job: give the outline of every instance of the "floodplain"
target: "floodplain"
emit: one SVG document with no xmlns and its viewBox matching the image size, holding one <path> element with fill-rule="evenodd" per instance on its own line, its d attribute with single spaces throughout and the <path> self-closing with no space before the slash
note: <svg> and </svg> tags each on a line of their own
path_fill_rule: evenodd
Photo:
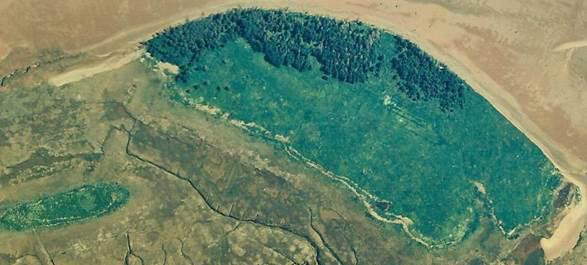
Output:
<svg viewBox="0 0 587 265">
<path fill-rule="evenodd" d="M 155 58 L 178 66 L 180 71 L 175 84 L 170 84 L 170 97 L 187 105 L 206 105 L 217 115 L 245 127 L 247 131 L 291 149 L 295 157 L 313 162 L 358 187 L 382 215 L 392 220 L 407 217 L 413 224 L 411 228 L 418 238 L 430 245 L 440 245 L 459 242 L 477 222 L 480 215 L 490 214 L 505 235 L 516 237 L 516 231 L 534 222 L 545 222 L 552 210 L 553 195 L 559 184 L 560 175 L 543 153 L 485 100 L 442 64 L 429 57 L 409 41 L 359 22 L 346 22 L 282 10 L 236 9 L 168 29 L 144 44 Z"/>
</svg>

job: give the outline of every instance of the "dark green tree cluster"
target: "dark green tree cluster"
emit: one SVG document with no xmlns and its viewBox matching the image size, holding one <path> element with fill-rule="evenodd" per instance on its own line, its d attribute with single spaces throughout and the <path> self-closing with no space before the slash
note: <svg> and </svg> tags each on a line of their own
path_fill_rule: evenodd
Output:
<svg viewBox="0 0 587 265">
<path fill-rule="evenodd" d="M 392 67 L 398 74 L 401 80 L 399 88 L 402 92 L 406 93 L 412 100 L 426 100 L 437 99 L 439 103 L 440 107 L 443 111 L 452 111 L 456 108 L 462 108 L 464 104 L 464 90 L 469 87 L 466 83 L 443 65 L 426 54 L 414 44 L 404 39 L 397 38 L 397 44 L 404 50 L 391 60 Z"/>
<path fill-rule="evenodd" d="M 169 28 L 157 34 L 150 40 L 145 43 L 143 43 L 149 53 L 159 60 L 177 65 L 180 69 L 180 73 L 177 77 L 179 81 L 186 81 L 192 72 L 198 70 L 197 61 L 203 51 L 216 49 L 221 47 L 227 42 L 233 40 L 238 36 L 235 31 L 238 27 L 223 14 L 218 14 L 199 20 L 193 21 L 174 27 Z"/>
<path fill-rule="evenodd" d="M 178 65 L 182 71 L 178 78 L 185 81 L 190 72 L 194 70 L 199 55 L 205 50 L 215 49 L 238 37 L 244 38 L 255 51 L 264 53 L 266 61 L 276 66 L 290 66 L 301 71 L 310 69 L 310 55 L 316 58 L 321 65 L 321 69 L 325 74 L 342 81 L 352 83 L 365 81 L 369 74 L 380 72 L 384 57 L 382 50 L 375 48 L 380 44 L 379 37 L 381 32 L 359 22 L 346 22 L 324 17 L 311 16 L 301 13 L 294 13 L 283 10 L 235 9 L 225 13 L 213 15 L 199 20 L 191 21 L 176 27 L 169 28 L 145 43 L 148 52 L 160 60 Z"/>
<path fill-rule="evenodd" d="M 442 111 L 450 111 L 457 107 L 463 107 L 463 90 L 467 84 L 420 50 L 416 45 L 399 37 L 386 33 L 357 21 L 341 21 L 325 17 L 315 16 L 283 10 L 265 10 L 253 8 L 251 9 L 234 9 L 227 12 L 210 16 L 167 29 L 143 44 L 151 55 L 160 60 L 180 66 L 178 81 L 186 83 L 192 72 L 202 70 L 198 63 L 198 58 L 203 51 L 216 49 L 239 37 L 245 39 L 255 51 L 264 53 L 266 61 L 275 66 L 290 66 L 301 71 L 311 69 L 311 57 L 316 58 L 324 74 L 341 81 L 351 83 L 365 82 L 369 76 L 379 74 L 386 64 L 402 78 L 400 89 L 414 100 L 438 100 Z M 393 50 L 403 50 L 392 59 L 385 59 L 393 56 Z"/>
</svg>

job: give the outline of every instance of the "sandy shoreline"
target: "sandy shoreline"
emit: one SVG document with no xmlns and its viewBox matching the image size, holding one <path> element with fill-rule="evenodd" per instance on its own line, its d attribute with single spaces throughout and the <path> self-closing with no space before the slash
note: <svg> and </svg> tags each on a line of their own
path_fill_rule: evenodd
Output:
<svg viewBox="0 0 587 265">
<path fill-rule="evenodd" d="M 579 41 L 575 41 L 562 44 L 558 46 L 553 50 L 555 51 L 564 51 L 570 49 L 583 47 L 587 46 L 587 40 L 581 40 Z"/>
<path fill-rule="evenodd" d="M 54 76 L 49 79 L 49 83 L 57 87 L 61 86 L 88 78 L 101 73 L 119 68 L 139 58 L 143 53 L 140 49 L 131 53 L 113 56 L 109 56 L 108 59 L 96 65 L 89 66 L 75 69 L 71 71 L 67 72 Z"/>
<path fill-rule="evenodd" d="M 262 1 L 253 4 L 243 1 L 221 1 L 169 18 L 151 23 L 147 26 L 126 30 L 99 44 L 82 49 L 89 52 L 106 47 L 120 47 L 128 50 L 136 47 L 136 43 L 147 39 L 155 32 L 180 22 L 187 18 L 193 19 L 207 14 L 239 6 L 256 6 L 272 8 L 282 8 L 287 7 L 292 10 L 303 11 L 340 18 L 361 20 L 405 37 L 414 42 L 421 48 L 435 58 L 445 64 L 469 84 L 543 151 L 562 173 L 566 180 L 578 186 L 584 199 L 587 195 L 587 177 L 583 175 L 587 167 L 584 160 L 569 150 L 568 146 L 561 144 L 561 139 L 553 139 L 554 132 L 546 131 L 544 125 L 547 121 L 541 121 L 535 116 L 530 117 L 526 112 L 528 108 L 519 101 L 523 97 L 508 90 L 512 86 L 499 71 L 506 71 L 496 66 L 497 70 L 488 68 L 462 49 L 470 49 L 482 39 L 475 39 L 458 25 L 467 19 L 476 20 L 450 11 L 436 5 L 422 4 L 400 1 L 394 6 L 379 4 L 374 1 L 351 1 L 343 2 L 332 0 L 325 0 L 318 3 L 301 1 L 286 1 L 282 2 Z M 573 248 L 585 223 L 585 212 L 587 205 L 582 202 L 567 213 L 552 238 L 540 241 L 547 259 L 553 259 L 565 254 Z M 562 44 L 548 51 L 558 51 L 585 46 L 585 40 Z M 447 36 L 437 36 L 444 33 Z M 435 31 L 431 31 L 432 26 Z"/>
</svg>

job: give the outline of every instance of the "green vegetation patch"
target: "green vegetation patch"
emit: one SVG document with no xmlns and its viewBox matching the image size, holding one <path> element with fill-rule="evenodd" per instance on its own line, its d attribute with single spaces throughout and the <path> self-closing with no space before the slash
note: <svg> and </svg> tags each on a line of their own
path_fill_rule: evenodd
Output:
<svg viewBox="0 0 587 265">
<path fill-rule="evenodd" d="M 181 71 L 172 90 L 173 98 L 186 104 L 204 104 L 219 108 L 233 119 L 247 123 L 252 132 L 260 136 L 279 140 L 305 158 L 315 162 L 337 175 L 344 176 L 374 196 L 371 202 L 381 214 L 393 219 L 401 215 L 415 221 L 411 228 L 416 235 L 433 245 L 460 241 L 474 225 L 479 215 L 493 215 L 505 234 L 551 213 L 553 196 L 552 192 L 559 183 L 559 174 L 541 151 L 486 101 L 446 67 L 428 56 L 409 41 L 358 22 L 347 22 L 279 10 L 237 9 L 168 29 L 144 44 L 156 59 L 179 65 Z"/>
<path fill-rule="evenodd" d="M 126 188 L 116 183 L 98 183 L 94 184 L 89 184 L 67 191 L 46 196 L 38 199 L 19 203 L 15 205 L 2 209 L 0 213 L 0 227 L 8 230 L 19 231 L 51 227 L 69 224 L 106 215 L 120 208 L 127 203 L 130 194 Z"/>
<path fill-rule="evenodd" d="M 437 62 L 425 54 L 414 44 L 406 40 L 384 32 L 358 21 L 342 21 L 329 18 L 279 10 L 245 9 L 235 9 L 225 13 L 217 14 L 176 27 L 169 28 L 158 34 L 144 44 L 148 52 L 156 58 L 179 66 L 180 72 L 177 78 L 182 83 L 193 81 L 193 74 L 202 71 L 206 71 L 208 66 L 200 63 L 200 57 L 204 52 L 221 48 L 238 38 L 244 39 L 254 51 L 263 53 L 265 60 L 273 66 L 289 66 L 301 72 L 317 68 L 327 77 L 332 77 L 343 82 L 352 83 L 364 82 L 371 76 L 379 76 L 384 68 L 389 65 L 393 67 L 396 75 L 400 77 L 397 88 L 414 100 L 436 100 L 443 111 L 449 111 L 463 106 L 463 92 L 466 88 L 466 84 L 451 72 L 444 68 L 440 68 Z M 318 65 L 311 62 L 317 61 Z"/>
</svg>

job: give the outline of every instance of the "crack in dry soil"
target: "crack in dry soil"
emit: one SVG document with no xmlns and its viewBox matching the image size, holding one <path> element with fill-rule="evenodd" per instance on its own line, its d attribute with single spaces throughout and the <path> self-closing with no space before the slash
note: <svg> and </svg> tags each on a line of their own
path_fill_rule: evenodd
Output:
<svg viewBox="0 0 587 265">
<path fill-rule="evenodd" d="M 244 222 L 259 226 L 265 227 L 271 229 L 276 229 L 295 236 L 302 239 L 310 244 L 314 250 L 316 263 L 319 265 L 323 264 L 319 258 L 321 255 L 320 247 L 307 235 L 297 232 L 292 229 L 282 226 L 266 223 L 255 218 L 249 219 L 240 218 L 233 215 L 227 214 L 214 207 L 208 198 L 204 196 L 200 189 L 192 180 L 187 177 L 182 176 L 178 173 L 171 170 L 161 165 L 140 156 L 140 155 L 133 153 L 130 147 L 133 135 L 133 131 L 138 123 L 143 123 L 131 113 L 128 110 L 124 104 L 120 103 L 126 113 L 131 120 L 133 120 L 133 127 L 129 130 L 123 127 L 112 127 L 127 134 L 128 136 L 127 142 L 125 147 L 125 151 L 127 155 L 152 166 L 183 181 L 188 183 L 191 187 L 199 196 L 207 207 L 215 213 L 224 217 L 240 222 Z"/>
<path fill-rule="evenodd" d="M 132 248 L 130 236 L 128 232 L 126 234 L 127 247 L 127 251 L 124 260 L 124 265 L 128 265 L 130 264 L 129 261 L 130 257 L 134 257 L 138 259 L 139 260 L 141 265 L 144 265 L 144 259 L 139 255 L 134 252 Z"/>
</svg>

